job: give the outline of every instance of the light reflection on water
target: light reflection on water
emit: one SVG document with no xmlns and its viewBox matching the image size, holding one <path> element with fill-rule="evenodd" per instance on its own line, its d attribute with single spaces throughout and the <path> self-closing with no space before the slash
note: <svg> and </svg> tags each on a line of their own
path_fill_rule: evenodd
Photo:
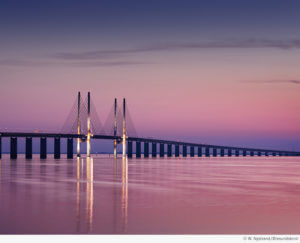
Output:
<svg viewBox="0 0 300 243">
<path fill-rule="evenodd" d="M 123 231 L 124 233 L 127 232 L 127 225 L 128 201 L 128 162 L 127 158 L 123 157 L 122 160 L 122 211 L 123 227 Z"/>
<path fill-rule="evenodd" d="M 94 201 L 93 192 L 94 194 L 93 185 L 93 159 L 91 158 L 87 158 L 86 161 L 86 202 L 87 208 L 86 208 L 88 227 L 88 232 L 92 232 L 93 222 L 93 205 Z"/>
<path fill-rule="evenodd" d="M 12 162 L 6 154 L 0 162 L 0 233 L 37 233 L 96 234 L 157 234 L 200 233 L 216 234 L 220 233 L 237 234 L 299 234 L 300 202 L 300 158 L 293 157 L 259 158 L 177 158 L 135 159 L 119 158 L 115 159 L 97 155 L 92 158 L 79 158 L 72 160 L 63 159 L 59 160 L 49 159 L 42 161 L 36 155 L 30 162 L 21 157 Z"/>
</svg>

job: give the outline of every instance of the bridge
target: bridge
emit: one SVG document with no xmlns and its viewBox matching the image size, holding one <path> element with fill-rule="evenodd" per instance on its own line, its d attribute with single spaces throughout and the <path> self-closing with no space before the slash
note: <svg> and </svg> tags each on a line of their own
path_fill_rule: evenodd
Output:
<svg viewBox="0 0 300 243">
<path fill-rule="evenodd" d="M 161 157 L 179 157 L 180 153 L 184 157 L 191 156 L 189 157 L 202 156 L 208 157 L 227 156 L 300 156 L 300 152 L 268 149 L 226 146 L 198 143 L 192 143 L 181 141 L 164 140 L 160 139 L 140 137 L 136 134 L 126 103 L 126 99 L 123 99 L 122 110 L 117 106 L 117 99 L 115 99 L 113 107 L 103 128 L 94 105 L 91 101 L 90 91 L 86 100 L 82 100 L 80 92 L 78 92 L 78 96 L 60 132 L 51 133 L 38 131 L 34 132 L 0 131 L 0 160 L 2 157 L 2 137 L 6 137 L 10 138 L 10 159 L 17 159 L 18 153 L 18 138 L 25 138 L 25 159 L 32 159 L 32 138 L 40 138 L 40 159 L 47 159 L 47 139 L 54 139 L 54 159 L 60 159 L 61 155 L 61 139 L 67 139 L 67 158 L 72 159 L 74 155 L 74 139 L 77 139 L 77 157 L 81 157 L 81 143 L 86 142 L 87 150 L 86 156 L 91 157 L 91 139 L 113 140 L 114 157 L 117 157 L 117 144 L 122 144 L 122 156 L 132 158 L 134 154 L 136 158 L 142 158 L 142 153 L 145 158 L 151 157 L 154 158 L 158 156 Z M 108 126 L 108 131 L 103 129 Z M 133 148 L 135 142 L 135 153 Z M 159 144 L 159 151 L 157 148 Z"/>
</svg>

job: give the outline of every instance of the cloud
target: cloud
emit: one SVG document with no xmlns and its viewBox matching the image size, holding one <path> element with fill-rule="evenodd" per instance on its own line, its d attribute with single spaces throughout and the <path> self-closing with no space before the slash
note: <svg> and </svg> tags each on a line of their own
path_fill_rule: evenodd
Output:
<svg viewBox="0 0 300 243">
<path fill-rule="evenodd" d="M 300 84 L 300 80 L 289 80 L 290 83 L 299 84 Z"/>
<path fill-rule="evenodd" d="M 259 80 L 255 81 L 240 81 L 243 83 L 250 83 L 265 84 L 281 84 L 285 83 L 285 84 L 289 83 L 293 84 L 300 85 L 300 80 L 264 80 L 258 81 Z"/>
<path fill-rule="evenodd" d="M 296 39 L 292 40 L 279 40 L 257 39 L 231 40 L 225 40 L 201 42 L 172 42 L 148 45 L 124 49 L 96 50 L 92 51 L 72 52 L 59 52 L 51 55 L 45 56 L 43 60 L 34 60 L 4 59 L 0 60 L 0 66 L 21 66 L 25 67 L 44 66 L 59 66 L 90 67 L 113 66 L 137 65 L 142 64 L 151 64 L 150 62 L 140 61 L 132 61 L 132 55 L 137 54 L 151 52 L 174 51 L 189 50 L 212 49 L 237 48 L 273 48 L 285 50 L 294 49 L 300 49 L 300 40 Z M 296 80 L 290 80 L 293 81 L 299 82 Z"/>
<path fill-rule="evenodd" d="M 300 49 L 300 40 L 279 40 L 257 39 L 247 39 L 243 40 L 223 40 L 219 41 L 199 42 L 181 42 L 163 43 L 145 46 L 143 47 L 137 47 L 126 49 L 97 50 L 92 51 L 74 52 L 62 52 L 52 55 L 53 58 L 61 59 L 66 60 L 85 60 L 104 59 L 121 58 L 130 55 L 140 53 L 152 52 L 163 51 L 176 51 L 192 49 L 205 49 L 238 48 L 273 48 L 285 50 L 290 49 Z"/>
<path fill-rule="evenodd" d="M 28 66 L 26 67 L 35 66 L 40 66 L 51 65 L 55 64 L 54 62 L 44 61 L 34 61 L 30 60 L 12 59 L 4 59 L 0 60 L 0 66 Z"/>
<path fill-rule="evenodd" d="M 133 61 L 125 60 L 123 61 L 92 61 L 78 62 L 74 62 L 64 63 L 64 65 L 71 66 L 85 67 L 89 67 L 114 66 L 126 66 L 135 65 L 152 64 L 149 62 Z"/>
<path fill-rule="evenodd" d="M 0 66 L 11 66 L 22 67 L 53 66 L 57 67 L 61 66 L 74 67 L 96 67 L 107 66 L 105 67 L 112 66 L 123 66 L 132 65 L 149 64 L 148 62 L 130 61 L 126 60 L 122 61 L 73 61 L 69 62 L 49 61 L 29 60 L 20 59 L 3 59 L 1 60 L 0 61 Z"/>
</svg>

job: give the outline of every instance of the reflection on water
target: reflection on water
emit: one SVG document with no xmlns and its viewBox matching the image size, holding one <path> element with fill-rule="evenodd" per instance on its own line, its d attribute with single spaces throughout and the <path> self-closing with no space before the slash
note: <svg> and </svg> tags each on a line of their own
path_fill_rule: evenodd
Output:
<svg viewBox="0 0 300 243">
<path fill-rule="evenodd" d="M 20 155 L 17 160 L 11 161 L 8 155 L 4 155 L 0 163 L 0 233 L 26 233 L 105 234 L 171 234 L 203 233 L 212 234 L 226 233 L 231 234 L 299 234 L 300 202 L 300 158 L 289 157 L 265 158 L 168 158 L 144 159 L 110 158 L 102 156 L 96 156 L 92 158 L 83 158 L 54 160 L 50 158 L 42 161 L 36 155 L 30 162 Z"/>
<path fill-rule="evenodd" d="M 77 158 L 77 164 L 76 162 L 77 171 L 76 176 L 77 174 L 76 191 L 76 232 L 79 233 L 81 232 L 81 200 L 80 196 L 81 188 L 81 184 L 84 183 L 86 184 L 86 190 L 85 197 L 86 207 L 85 209 L 86 213 L 85 217 L 86 219 L 87 233 L 92 232 L 93 226 L 93 212 L 94 202 L 93 175 L 94 174 L 93 169 L 93 158 L 88 158 L 84 159 L 80 158 Z M 84 166 L 85 163 L 86 173 L 86 180 L 81 180 Z"/>
<path fill-rule="evenodd" d="M 0 157 L 0 196 L 1 194 L 1 186 L 2 182 L 1 184 L 2 179 L 1 181 L 2 177 L 2 160 Z"/>
<path fill-rule="evenodd" d="M 128 209 L 128 161 L 127 157 L 122 157 L 122 205 L 122 213 L 123 231 L 126 232 L 127 232 L 127 221 L 128 215 L 127 217 Z"/>
<path fill-rule="evenodd" d="M 93 203 L 94 199 L 93 194 L 93 158 L 88 157 L 86 160 L 86 206 L 87 204 L 86 211 L 86 216 L 88 224 L 88 232 L 90 232 L 92 231 L 93 223 Z"/>
<path fill-rule="evenodd" d="M 116 200 L 118 200 L 118 186 L 119 188 L 118 181 L 118 162 L 116 157 L 114 157 L 113 162 L 113 196 L 112 203 L 114 206 L 113 205 L 113 210 L 112 221 L 113 219 L 112 228 L 112 233 L 117 233 L 117 229 L 118 217 L 117 207 L 114 205 L 118 205 L 120 203 Z"/>
<path fill-rule="evenodd" d="M 80 171 L 80 159 L 81 158 L 77 157 L 77 175 L 76 192 L 76 232 L 79 233 L 80 231 L 80 199 L 80 180 L 81 176 Z"/>
</svg>

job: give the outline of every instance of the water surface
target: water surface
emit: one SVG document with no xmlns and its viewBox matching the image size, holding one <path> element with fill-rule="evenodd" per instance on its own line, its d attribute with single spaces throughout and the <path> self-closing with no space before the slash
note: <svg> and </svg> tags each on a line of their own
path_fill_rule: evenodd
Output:
<svg viewBox="0 0 300 243">
<path fill-rule="evenodd" d="M 2 157 L 0 168 L 0 234 L 88 234 L 236 234 L 300 234 L 300 157 L 279 157 L 183 158 L 130 159 L 126 160 L 109 158 L 108 156 L 95 156 L 91 159 L 84 158 L 69 160 L 65 159 L 55 160 L 50 157 L 42 162 L 36 154 L 32 160 L 25 160 L 23 154 L 16 160 L 10 160 L 7 154 Z"/>
</svg>

